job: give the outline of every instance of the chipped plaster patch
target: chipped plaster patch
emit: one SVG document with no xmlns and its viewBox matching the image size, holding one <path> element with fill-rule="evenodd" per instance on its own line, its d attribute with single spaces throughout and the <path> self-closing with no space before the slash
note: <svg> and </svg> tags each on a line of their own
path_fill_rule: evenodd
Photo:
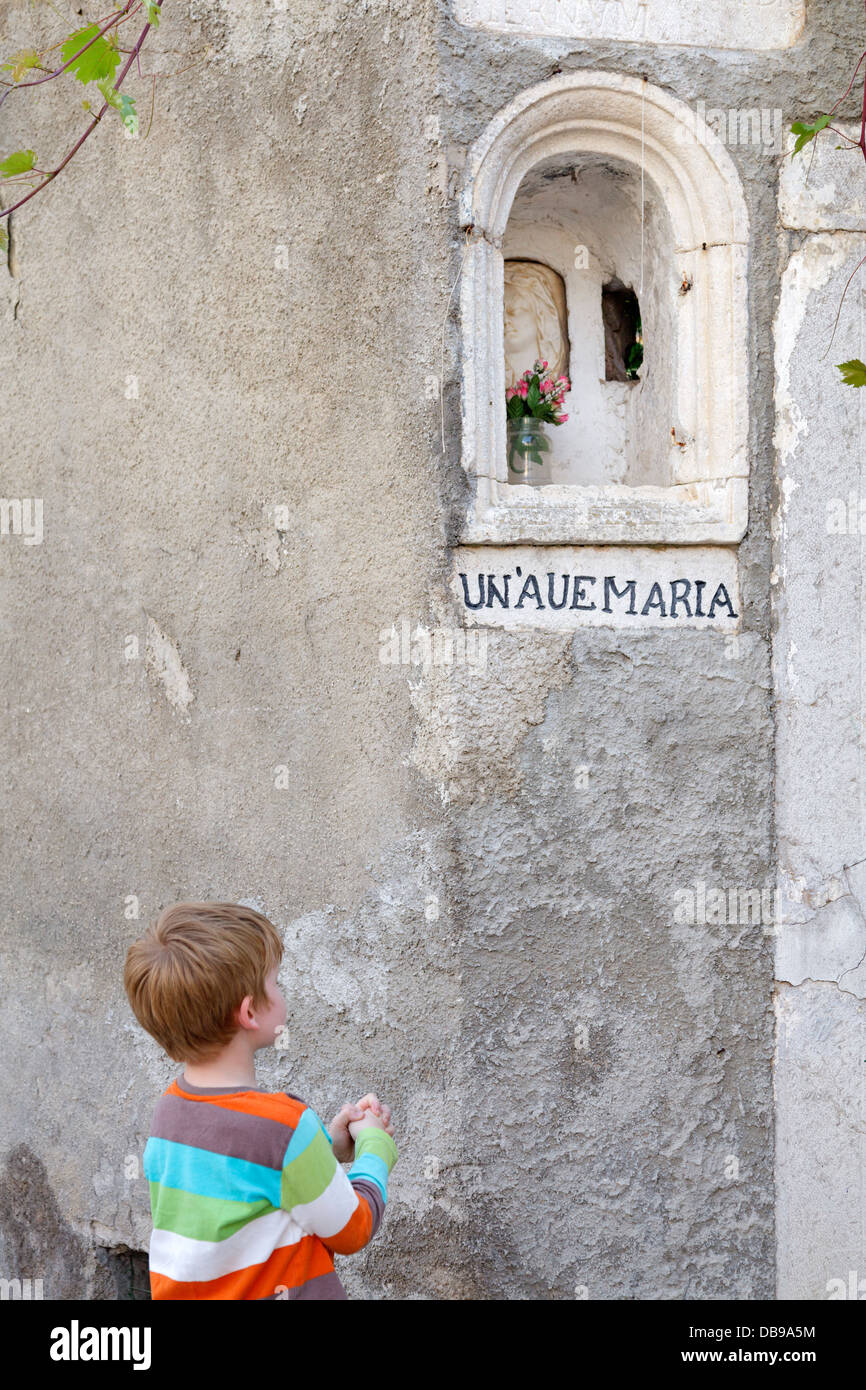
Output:
<svg viewBox="0 0 866 1390">
<path fill-rule="evenodd" d="M 866 922 L 855 898 L 849 895 L 835 899 L 824 906 L 807 923 L 789 923 L 780 928 L 777 941 L 776 968 L 778 981 L 797 986 L 808 980 L 833 984 L 859 998 L 866 998 Z"/>
<path fill-rule="evenodd" d="M 778 933 L 776 968 L 778 981 L 798 986 L 807 980 L 833 984 L 859 998 L 866 998 L 866 862 L 861 861 L 842 870 L 817 886 L 809 887 L 804 877 L 795 882 L 779 878 L 788 895 L 787 907 L 802 903 L 810 914 L 796 921 L 789 910 Z"/>
<path fill-rule="evenodd" d="M 791 378 L 792 359 L 798 347 L 806 316 L 814 295 L 820 292 L 843 265 L 850 252 L 850 239 L 819 235 L 810 238 L 800 249 L 793 253 L 784 272 L 779 303 L 774 323 L 776 378 L 776 421 L 774 444 L 779 453 L 780 468 L 786 469 L 793 460 L 801 436 L 809 435 L 809 422 L 793 394 Z M 783 478 L 781 482 L 785 510 L 797 482 Z"/>
<path fill-rule="evenodd" d="M 243 514 L 239 520 L 238 527 L 243 541 L 253 557 L 257 565 L 274 575 L 280 571 L 283 555 L 283 539 L 284 533 L 274 513 L 275 508 L 262 506 L 260 521 L 250 520 Z"/>
<path fill-rule="evenodd" d="M 152 617 L 148 614 L 145 659 L 145 670 L 152 679 L 162 685 L 164 693 L 170 705 L 176 710 L 184 712 L 194 699 L 194 694 L 177 645 L 159 626 Z"/>
<path fill-rule="evenodd" d="M 420 720 L 412 750 L 412 764 L 437 787 L 443 804 L 465 800 L 482 801 L 493 795 L 511 797 L 522 781 L 516 755 L 528 730 L 544 722 L 548 694 L 568 683 L 571 675 L 570 653 L 572 634 L 543 634 L 538 631 L 528 634 L 498 632 L 490 642 L 485 666 L 436 665 L 408 682 L 412 701 Z"/>
<path fill-rule="evenodd" d="M 349 1013 L 355 1021 L 374 1021 L 384 1017 L 388 990 L 387 960 L 359 956 L 358 931 L 351 920 L 339 921 L 336 908 L 330 906 L 326 909 L 311 912 L 289 923 L 282 935 L 287 957 L 320 998 L 338 1014 Z"/>
</svg>

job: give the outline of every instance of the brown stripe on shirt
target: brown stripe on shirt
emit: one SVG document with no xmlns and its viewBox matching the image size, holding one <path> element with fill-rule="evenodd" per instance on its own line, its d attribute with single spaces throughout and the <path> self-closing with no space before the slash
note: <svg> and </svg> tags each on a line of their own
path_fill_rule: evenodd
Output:
<svg viewBox="0 0 866 1390">
<path fill-rule="evenodd" d="M 372 1222 L 371 1237 L 376 1234 L 384 1214 L 384 1203 L 381 1191 L 377 1184 L 371 1180 L 360 1177 L 353 1177 L 349 1174 L 349 1180 L 358 1193 L 366 1198 L 372 1210 Z"/>
<path fill-rule="evenodd" d="M 291 1124 L 213 1104 L 206 1104 L 167 1093 L 161 1097 L 155 1108 L 150 1132 L 153 1137 L 185 1144 L 211 1152 L 247 1161 L 273 1169 L 282 1169 L 287 1149 L 295 1131 Z"/>
<path fill-rule="evenodd" d="M 336 1272 L 331 1271 L 307 1281 L 303 1284 L 280 1293 L 276 1293 L 258 1301 L 333 1300 L 347 1300 L 348 1296 Z"/>
</svg>

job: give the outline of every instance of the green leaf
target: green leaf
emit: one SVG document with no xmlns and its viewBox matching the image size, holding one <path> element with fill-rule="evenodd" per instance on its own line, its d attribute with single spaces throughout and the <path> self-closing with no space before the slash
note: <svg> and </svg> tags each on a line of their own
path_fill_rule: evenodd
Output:
<svg viewBox="0 0 866 1390">
<path fill-rule="evenodd" d="M 0 162 L 0 173 L 5 178 L 12 177 L 16 175 L 26 173 L 34 167 L 36 156 L 32 150 L 21 150 L 10 155 Z"/>
<path fill-rule="evenodd" d="M 120 93 L 115 90 L 108 81 L 97 83 L 98 88 L 108 105 L 118 110 L 125 128 L 133 135 L 138 131 L 139 122 L 136 110 L 135 99 L 125 93 Z"/>
<path fill-rule="evenodd" d="M 830 115 L 823 115 L 811 126 L 799 121 L 793 123 L 790 131 L 798 137 L 792 154 L 792 158 L 798 153 L 822 131 L 829 125 L 832 118 Z"/>
<path fill-rule="evenodd" d="M 161 10 L 153 0 L 145 0 L 145 8 L 147 12 L 148 21 L 154 28 L 158 28 L 161 14 Z"/>
<path fill-rule="evenodd" d="M 8 251 L 9 241 L 7 227 L 5 225 L 0 227 L 0 251 L 4 252 Z"/>
<path fill-rule="evenodd" d="M 858 388 L 866 385 L 866 365 L 860 359 L 853 359 L 842 364 L 838 364 L 837 369 L 842 373 L 844 384 Z"/>
<path fill-rule="evenodd" d="M 123 125 L 132 136 L 137 135 L 139 128 L 139 120 L 136 108 L 135 99 L 124 93 L 120 94 L 120 104 L 119 109 Z"/>
<path fill-rule="evenodd" d="M 2 65 L 2 70 L 11 72 L 13 82 L 18 83 L 27 71 L 37 66 L 39 62 L 39 55 L 37 51 L 32 49 L 23 49 L 12 55 L 8 61 Z"/>
<path fill-rule="evenodd" d="M 116 47 L 112 47 L 103 37 L 99 37 L 67 70 L 83 83 L 96 82 L 112 78 L 120 60 L 120 54 Z M 69 62 L 79 50 L 99 33 L 99 25 L 93 24 L 72 34 L 64 43 L 61 51 L 64 63 Z"/>
</svg>

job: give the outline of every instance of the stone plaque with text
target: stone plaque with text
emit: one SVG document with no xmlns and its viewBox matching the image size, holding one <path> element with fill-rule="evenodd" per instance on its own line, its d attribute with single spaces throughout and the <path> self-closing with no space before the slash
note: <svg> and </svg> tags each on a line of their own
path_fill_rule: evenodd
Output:
<svg viewBox="0 0 866 1390">
<path fill-rule="evenodd" d="M 577 38 L 619 39 L 623 41 L 753 50 L 784 49 L 799 38 L 805 20 L 805 0 L 454 0 L 454 13 L 459 24 L 521 34 Z"/>
<path fill-rule="evenodd" d="M 699 627 L 737 633 L 741 625 L 736 552 L 720 547 L 596 547 L 480 546 L 456 548 L 453 557 L 452 587 L 463 624 L 513 628 L 539 627 L 564 630 L 587 626 L 678 629 Z"/>
</svg>

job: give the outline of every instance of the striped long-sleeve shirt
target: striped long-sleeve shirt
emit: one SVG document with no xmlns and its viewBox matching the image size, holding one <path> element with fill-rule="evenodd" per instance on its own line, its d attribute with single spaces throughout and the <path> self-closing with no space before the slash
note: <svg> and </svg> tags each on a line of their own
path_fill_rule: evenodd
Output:
<svg viewBox="0 0 866 1390">
<path fill-rule="evenodd" d="M 398 1156 L 393 1137 L 373 1127 L 360 1131 L 355 1144 L 355 1159 L 347 1174 L 336 1160 L 329 1135 L 315 1111 L 291 1093 L 269 1093 L 258 1089 L 200 1088 L 180 1079 L 173 1081 L 158 1102 L 144 1156 L 144 1170 L 150 1189 L 153 1230 L 150 1245 L 151 1290 L 153 1299 L 346 1299 L 346 1294 L 334 1268 L 334 1253 L 349 1254 L 364 1248 L 378 1229 L 386 1204 L 388 1175 Z"/>
</svg>

